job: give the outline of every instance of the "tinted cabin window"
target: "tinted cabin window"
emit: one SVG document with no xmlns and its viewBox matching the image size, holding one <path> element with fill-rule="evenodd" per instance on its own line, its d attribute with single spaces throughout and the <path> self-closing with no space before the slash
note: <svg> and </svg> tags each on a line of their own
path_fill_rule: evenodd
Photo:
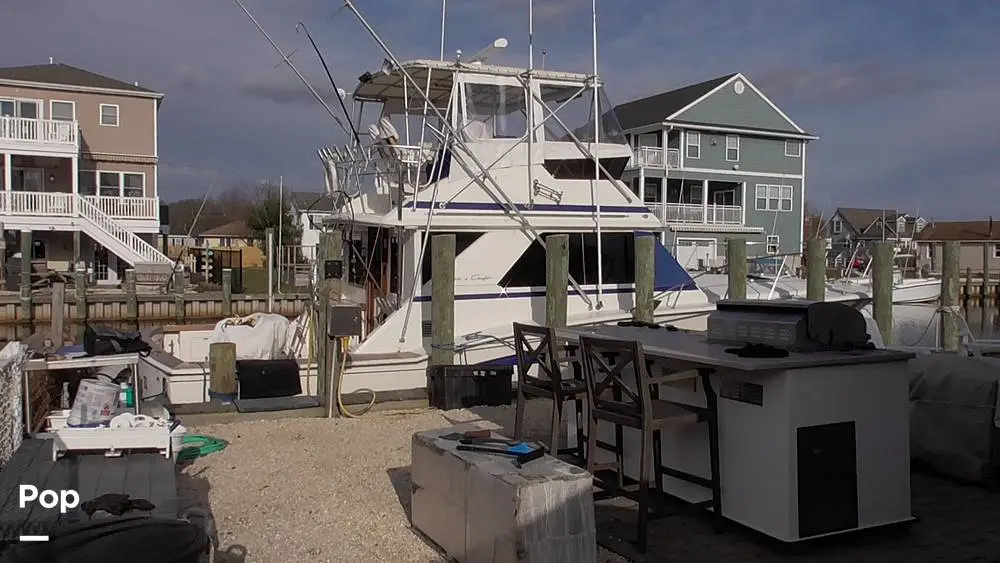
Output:
<svg viewBox="0 0 1000 563">
<path fill-rule="evenodd" d="M 595 168 L 593 159 L 587 158 L 580 159 L 548 159 L 544 161 L 544 167 L 555 179 L 584 180 L 593 180 L 595 176 Z M 602 179 L 609 180 L 609 179 L 620 180 L 623 173 L 628 163 L 629 157 L 617 157 L 615 158 L 601 158 L 600 162 L 607 174 L 602 171 L 601 175 Z"/>
<path fill-rule="evenodd" d="M 634 283 L 634 233 L 606 233 L 602 235 L 603 284 L 623 284 Z M 545 287 L 546 259 L 544 247 L 537 242 L 533 242 L 499 282 L 500 287 Z M 569 274 L 581 285 L 596 284 L 598 280 L 597 255 L 597 235 L 593 233 L 575 233 L 570 235 L 569 258 Z"/>
<path fill-rule="evenodd" d="M 440 234 L 454 234 L 456 238 L 456 252 L 455 250 L 456 259 L 466 249 L 483 235 L 483 233 L 461 232 L 454 233 L 432 232 L 431 237 Z M 431 280 L 432 276 L 431 267 L 432 241 L 430 241 L 425 251 L 422 263 L 422 285 Z"/>
</svg>

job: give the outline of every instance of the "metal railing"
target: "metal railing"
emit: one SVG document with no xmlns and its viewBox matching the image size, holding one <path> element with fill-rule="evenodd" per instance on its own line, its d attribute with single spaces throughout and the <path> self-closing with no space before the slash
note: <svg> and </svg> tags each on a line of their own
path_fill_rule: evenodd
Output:
<svg viewBox="0 0 1000 563">
<path fill-rule="evenodd" d="M 665 223 L 706 224 L 742 225 L 742 206 L 734 205 L 662 203 L 648 203 L 644 204 L 652 211 Z"/>
<path fill-rule="evenodd" d="M 0 118 L 0 142 L 7 141 L 37 144 L 53 144 L 64 145 L 69 148 L 77 146 L 79 138 L 78 133 L 78 123 L 74 121 L 69 121 L 45 119 L 34 119 L 19 117 L 5 116 Z"/>
<path fill-rule="evenodd" d="M 0 200 L 0 212 L 7 215 L 25 215 L 45 217 L 57 217 L 76 216 L 78 212 L 75 193 L 59 192 L 3 191 Z M 101 210 L 105 215 L 118 219 L 158 220 L 159 202 L 158 198 L 101 196 L 81 196 L 81 198 Z"/>
</svg>

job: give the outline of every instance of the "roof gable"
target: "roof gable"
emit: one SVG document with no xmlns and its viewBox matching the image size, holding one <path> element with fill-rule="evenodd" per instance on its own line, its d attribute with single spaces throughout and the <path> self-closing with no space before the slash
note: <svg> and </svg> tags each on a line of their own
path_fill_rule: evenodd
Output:
<svg viewBox="0 0 1000 563">
<path fill-rule="evenodd" d="M 884 215 L 888 221 L 894 221 L 898 216 L 905 215 L 897 210 L 891 210 L 860 208 L 838 208 L 835 217 L 839 216 L 850 228 L 859 233 L 865 232 L 878 220 Z"/>
<path fill-rule="evenodd" d="M 0 68 L 0 81 L 6 80 L 13 81 L 55 85 L 105 89 L 146 94 L 154 94 L 158 92 L 72 66 L 60 63 L 53 64 L 10 67 Z"/>
<path fill-rule="evenodd" d="M 706 124 L 802 134 L 807 133 L 793 121 L 740 72 L 719 83 L 715 87 L 668 116 L 667 120 L 700 124 Z"/>
<path fill-rule="evenodd" d="M 703 82 L 672 90 L 616 106 L 615 112 L 623 130 L 627 130 L 660 123 L 672 115 L 689 106 L 738 74 L 731 74 Z"/>
</svg>

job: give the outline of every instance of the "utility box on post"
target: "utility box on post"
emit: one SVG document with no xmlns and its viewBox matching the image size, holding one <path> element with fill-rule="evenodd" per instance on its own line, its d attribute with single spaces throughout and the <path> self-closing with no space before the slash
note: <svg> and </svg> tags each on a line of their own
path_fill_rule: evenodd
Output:
<svg viewBox="0 0 1000 563">
<path fill-rule="evenodd" d="M 343 301 L 330 302 L 327 316 L 328 320 L 327 333 L 329 337 L 349 337 L 362 335 L 362 314 L 360 304 Z"/>
</svg>

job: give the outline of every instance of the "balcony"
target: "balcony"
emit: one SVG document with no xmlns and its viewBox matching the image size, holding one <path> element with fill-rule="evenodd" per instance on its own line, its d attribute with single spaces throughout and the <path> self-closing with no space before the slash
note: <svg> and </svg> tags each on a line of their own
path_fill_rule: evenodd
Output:
<svg viewBox="0 0 1000 563">
<path fill-rule="evenodd" d="M 632 161 L 632 166 L 636 167 L 653 168 L 664 168 L 664 149 L 660 147 L 641 146 L 633 149 L 634 157 Z M 680 160 L 679 149 L 668 148 L 666 151 L 666 167 L 670 169 L 678 169 L 680 166 Z"/>
<path fill-rule="evenodd" d="M 734 225 L 742 225 L 742 206 L 734 205 L 663 203 L 652 203 L 646 202 L 646 206 L 665 224 L 673 223 L 678 224 Z"/>
<path fill-rule="evenodd" d="M 0 121 L 0 152 L 11 152 L 24 151 L 71 155 L 79 152 L 79 130 L 77 121 L 68 121 L 44 119 L 35 119 L 7 116 L 1 116 Z"/>
<path fill-rule="evenodd" d="M 69 193 L 17 191 L 3 191 L 0 200 L 0 213 L 7 215 L 42 217 L 73 217 L 79 215 L 75 194 Z M 159 198 L 135 197 L 83 196 L 83 199 L 94 205 L 104 213 L 114 219 L 133 220 L 158 220 Z"/>
</svg>

